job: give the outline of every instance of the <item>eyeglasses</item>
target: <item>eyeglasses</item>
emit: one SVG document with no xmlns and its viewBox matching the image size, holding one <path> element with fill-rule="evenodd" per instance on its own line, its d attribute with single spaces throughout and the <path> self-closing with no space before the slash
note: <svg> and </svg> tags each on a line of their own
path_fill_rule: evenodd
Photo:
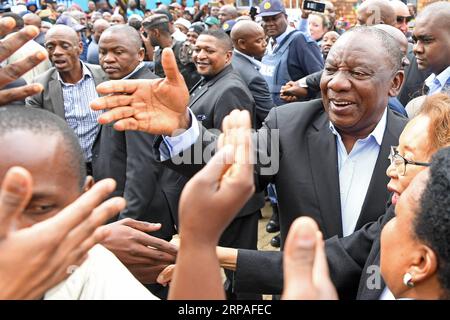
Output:
<svg viewBox="0 0 450 320">
<path fill-rule="evenodd" d="M 406 172 L 406 165 L 408 164 L 428 167 L 432 164 L 428 163 L 411 161 L 406 159 L 398 153 L 397 147 L 391 146 L 389 157 L 388 157 L 390 161 L 394 166 L 399 176 L 404 176 Z"/>
<path fill-rule="evenodd" d="M 396 19 L 397 23 L 408 23 L 412 20 L 412 16 L 397 16 Z"/>
</svg>

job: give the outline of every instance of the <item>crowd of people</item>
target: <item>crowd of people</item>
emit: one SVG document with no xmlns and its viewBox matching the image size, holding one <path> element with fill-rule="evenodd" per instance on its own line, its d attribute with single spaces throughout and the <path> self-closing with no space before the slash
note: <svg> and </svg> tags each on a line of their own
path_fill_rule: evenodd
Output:
<svg viewBox="0 0 450 320">
<path fill-rule="evenodd" d="M 76 4 L 68 8 L 48 0 L 40 8 L 32 1 L 19 1 L 12 12 L 0 13 L 0 153 L 0 299 L 200 299 L 257 300 L 268 294 L 285 299 L 450 299 L 450 2 L 436 1 L 419 10 L 399 0 L 365 0 L 357 7 L 356 25 L 343 28 L 332 2 L 324 1 L 324 13 L 299 8 L 297 18 L 291 20 L 281 0 L 265 0 L 245 13 L 221 1 L 187 7 L 184 1 L 148 10 L 144 0 L 90 1 L 86 13 Z M 273 210 L 265 231 L 274 234 L 271 245 L 282 250 L 258 251 L 258 222 L 265 205 Z"/>
</svg>

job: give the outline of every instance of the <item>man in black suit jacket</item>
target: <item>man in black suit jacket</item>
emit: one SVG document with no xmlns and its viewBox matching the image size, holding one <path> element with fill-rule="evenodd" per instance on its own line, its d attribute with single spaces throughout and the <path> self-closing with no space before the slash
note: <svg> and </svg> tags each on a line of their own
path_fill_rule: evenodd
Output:
<svg viewBox="0 0 450 320">
<path fill-rule="evenodd" d="M 260 60 L 263 56 L 265 52 L 267 44 L 265 37 L 264 29 L 258 24 L 252 21 L 248 21 L 244 20 L 237 23 L 233 28 L 230 35 L 233 42 L 234 48 L 232 63 L 233 68 L 238 71 L 240 75 L 248 87 L 256 103 L 256 128 L 259 128 L 271 109 L 275 106 L 271 97 L 267 83 L 259 70 L 261 66 Z"/>
<path fill-rule="evenodd" d="M 220 30 L 201 34 L 194 45 L 193 59 L 198 72 L 203 78 L 190 92 L 189 108 L 206 129 L 220 129 L 224 118 L 228 114 L 235 108 L 248 110 L 255 120 L 255 103 L 250 92 L 240 76 L 233 68 L 231 64 L 232 52 L 232 44 L 227 34 Z M 221 245 L 237 248 L 257 249 L 257 225 L 260 214 L 260 210 L 264 205 L 264 198 L 262 193 L 258 193 L 250 200 L 224 232 L 220 241 Z"/>
<path fill-rule="evenodd" d="M 400 68 L 402 55 L 394 39 L 381 30 L 367 27 L 359 27 L 346 32 L 336 43 L 329 53 L 321 83 L 322 99 L 303 103 L 295 103 L 272 109 L 264 125 L 255 136 L 259 160 L 257 171 L 257 188 L 263 188 L 269 181 L 276 185 L 279 196 L 281 236 L 283 241 L 293 220 L 300 215 L 309 215 L 317 221 L 325 238 L 348 234 L 375 220 L 385 212 L 384 207 L 388 197 L 385 172 L 389 164 L 388 157 L 390 146 L 398 144 L 398 137 L 407 121 L 387 108 L 388 98 L 397 94 L 401 86 L 404 73 Z M 173 150 L 183 150 L 183 156 L 171 154 L 172 158 L 166 157 L 169 146 L 160 137 L 155 143 L 165 164 L 190 176 L 200 169 L 201 165 L 184 164 L 179 161 L 195 155 L 196 147 L 211 141 L 212 134 L 198 125 L 196 120 L 189 118 L 183 99 L 184 92 L 177 92 L 164 99 L 155 88 L 144 96 L 148 84 L 144 82 L 136 84 L 121 83 L 100 86 L 100 93 L 110 93 L 127 92 L 131 94 L 104 98 L 93 104 L 94 109 L 122 107 L 121 98 L 137 107 L 131 116 L 120 114 L 114 110 L 101 116 L 99 122 L 104 123 L 119 120 L 115 125 L 123 129 L 140 128 L 149 132 L 173 136 L 176 128 L 200 129 L 198 134 L 190 136 L 191 140 L 181 146 L 171 146 Z M 356 173 L 342 169 L 349 157 L 353 159 L 354 153 L 362 154 L 363 158 L 354 162 L 365 165 Z M 174 72 L 166 83 L 177 89 L 179 76 Z M 162 114 L 158 111 L 163 107 L 171 109 L 176 115 Z M 152 96 L 158 95 L 158 104 Z M 354 173 L 356 179 L 348 180 Z M 152 121 L 156 115 L 159 121 Z M 265 266 L 260 263 L 259 270 Z M 270 160 L 263 166 L 264 160 Z"/>
<path fill-rule="evenodd" d="M 100 141 L 94 150 L 94 177 L 96 181 L 106 178 L 113 178 L 117 181 L 116 195 L 124 197 L 127 201 L 127 206 L 117 217 L 118 222 L 110 227 L 112 234 L 103 244 L 118 256 L 121 260 L 139 280 L 145 284 L 153 283 L 149 270 L 154 267 L 152 263 L 141 259 L 139 267 L 133 260 L 131 250 L 138 244 L 145 253 L 145 246 L 141 243 L 124 239 L 123 232 L 124 226 L 131 227 L 126 229 L 130 235 L 134 232 L 140 237 L 145 239 L 150 237 L 143 232 L 149 231 L 128 224 L 126 218 L 162 224 L 161 229 L 152 232 L 152 235 L 169 241 L 175 233 L 173 217 L 177 215 L 177 206 L 169 203 L 165 188 L 169 187 L 167 178 L 169 170 L 156 161 L 153 154 L 153 147 L 154 135 L 137 131 L 128 131 L 124 132 L 115 130 L 110 125 L 102 126 Z M 101 67 L 112 80 L 123 79 L 153 79 L 157 78 L 143 62 L 143 50 L 139 33 L 132 27 L 125 25 L 119 25 L 108 28 L 102 35 L 99 42 L 99 58 Z"/>
</svg>

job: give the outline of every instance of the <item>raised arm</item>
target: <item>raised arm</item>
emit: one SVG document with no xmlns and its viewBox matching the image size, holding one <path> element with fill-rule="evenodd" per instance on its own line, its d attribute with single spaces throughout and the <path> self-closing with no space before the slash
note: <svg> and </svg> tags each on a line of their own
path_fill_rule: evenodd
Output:
<svg viewBox="0 0 450 320">
<path fill-rule="evenodd" d="M 0 89 L 4 88 L 8 84 L 16 80 L 22 75 L 36 66 L 48 57 L 44 49 L 42 51 L 26 57 L 14 63 L 8 65 L 3 68 L 0 68 Z M 26 43 L 38 35 L 39 32 L 37 28 L 33 26 L 27 26 L 18 32 L 0 41 L 0 62 L 5 60 Z M 0 90 L 0 102 L 0 106 L 5 105 L 17 100 L 23 100 L 27 97 L 41 92 L 43 88 L 41 84 L 31 84 L 15 88 Z M 14 19 L 8 17 L 0 19 L 0 37 L 8 33 L 14 28 L 15 24 Z"/>
</svg>

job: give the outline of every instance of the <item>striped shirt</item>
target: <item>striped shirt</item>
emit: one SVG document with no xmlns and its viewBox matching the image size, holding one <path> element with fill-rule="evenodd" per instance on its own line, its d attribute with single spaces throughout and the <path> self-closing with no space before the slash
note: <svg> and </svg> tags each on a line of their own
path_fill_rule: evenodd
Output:
<svg viewBox="0 0 450 320">
<path fill-rule="evenodd" d="M 97 136 L 100 127 L 97 121 L 98 116 L 103 112 L 101 111 L 93 111 L 89 106 L 90 102 L 99 97 L 95 88 L 95 83 L 92 75 L 88 68 L 82 63 L 83 73 L 81 80 L 74 84 L 66 83 L 63 81 L 58 72 L 58 79 L 62 86 L 63 97 L 64 101 L 65 119 L 68 124 L 75 132 L 78 138 L 87 162 L 91 162 L 92 158 L 92 147 Z"/>
</svg>

